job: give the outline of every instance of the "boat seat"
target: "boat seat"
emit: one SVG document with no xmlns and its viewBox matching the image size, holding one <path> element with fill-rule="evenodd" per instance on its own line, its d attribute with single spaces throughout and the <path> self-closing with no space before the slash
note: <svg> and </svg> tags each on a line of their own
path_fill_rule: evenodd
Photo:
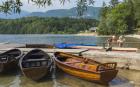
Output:
<svg viewBox="0 0 140 87">
<path fill-rule="evenodd" d="M 81 63 L 81 61 L 76 61 L 74 62 L 64 62 L 67 64 L 72 64 L 77 63 Z"/>
<path fill-rule="evenodd" d="M 33 62 L 42 61 L 46 61 L 50 59 L 29 59 L 24 62 Z"/>
<path fill-rule="evenodd" d="M 96 71 L 97 67 L 97 66 L 92 65 L 83 63 L 77 63 L 73 65 L 75 66 L 74 67 L 81 69 L 87 70 L 90 71 Z"/>
<path fill-rule="evenodd" d="M 92 65 L 86 64 L 86 65 L 85 69 L 89 71 L 96 71 L 97 67 L 98 66 Z"/>
<path fill-rule="evenodd" d="M 77 60 L 73 59 L 67 59 L 65 63 L 68 64 L 81 63 L 82 61 Z"/>
<path fill-rule="evenodd" d="M 47 66 L 48 62 L 46 61 L 49 59 L 29 59 L 23 62 L 24 64 L 22 65 L 26 68 L 30 67 L 34 67 Z"/>
</svg>

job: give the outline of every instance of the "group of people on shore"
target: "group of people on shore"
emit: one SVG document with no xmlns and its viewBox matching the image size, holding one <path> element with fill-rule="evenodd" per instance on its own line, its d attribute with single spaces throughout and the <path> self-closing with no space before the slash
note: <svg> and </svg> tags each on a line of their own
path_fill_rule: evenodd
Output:
<svg viewBox="0 0 140 87">
<path fill-rule="evenodd" d="M 125 37 L 123 35 L 119 36 L 118 40 L 117 38 L 114 34 L 111 38 L 107 39 L 107 43 L 108 47 L 112 47 L 114 44 L 118 44 L 119 47 L 122 47 L 125 41 Z"/>
</svg>

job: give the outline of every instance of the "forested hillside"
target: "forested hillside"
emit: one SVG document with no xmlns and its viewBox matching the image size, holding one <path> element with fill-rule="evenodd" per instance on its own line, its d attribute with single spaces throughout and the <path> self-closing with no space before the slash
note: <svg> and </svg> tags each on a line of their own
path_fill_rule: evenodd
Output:
<svg viewBox="0 0 140 87">
<path fill-rule="evenodd" d="M 90 28 L 91 27 L 97 26 L 98 25 L 98 21 L 94 19 L 81 19 L 65 18 L 48 18 L 32 17 L 25 17 L 27 18 L 16 19 L 12 20 L 14 19 L 0 19 L 0 34 L 70 34 L 79 33 L 80 31 L 84 31 Z"/>
</svg>

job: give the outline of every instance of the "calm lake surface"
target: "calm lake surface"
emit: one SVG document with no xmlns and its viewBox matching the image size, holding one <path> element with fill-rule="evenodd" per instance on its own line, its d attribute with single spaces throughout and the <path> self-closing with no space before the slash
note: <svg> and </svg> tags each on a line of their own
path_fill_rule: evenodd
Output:
<svg viewBox="0 0 140 87">
<path fill-rule="evenodd" d="M 47 34 L 40 35 L 38 34 L 30 35 L 26 34 L 28 35 L 0 35 L 0 43 L 6 42 L 15 43 L 24 43 L 22 44 L 28 43 L 43 44 L 51 44 L 62 43 L 66 42 L 67 43 L 84 44 L 98 44 L 102 45 L 103 44 L 99 44 L 105 42 L 108 37 L 101 37 L 89 36 L 85 36 L 69 35 L 61 35 L 49 34 L 45 35 Z M 140 40 L 135 38 L 126 38 L 126 42 L 140 42 Z M 136 43 L 138 44 L 127 44 L 124 46 L 129 47 L 136 47 L 140 48 L 140 43 Z"/>
<path fill-rule="evenodd" d="M 35 82 L 23 76 L 19 71 L 17 72 L 10 72 L 6 74 L 2 75 L 0 73 L 0 87 L 140 87 L 140 71 L 124 70 L 122 70 L 120 69 L 118 74 L 116 78 L 108 84 L 110 85 L 108 86 L 104 86 L 91 82 L 84 80 L 78 78 L 67 74 L 57 69 L 50 76 L 46 77 L 40 82 Z M 106 37 L 102 37 L 86 36 L 67 35 L 66 35 L 0 35 L 0 43 L 6 42 L 15 43 L 35 43 L 50 44 L 66 42 L 69 43 L 75 43 L 92 44 L 97 44 L 103 42 L 107 39 Z M 139 42 L 139 40 L 138 39 L 130 38 L 126 38 L 126 41 L 129 42 Z M 129 44 L 128 47 L 140 47 L 139 44 Z"/>
</svg>

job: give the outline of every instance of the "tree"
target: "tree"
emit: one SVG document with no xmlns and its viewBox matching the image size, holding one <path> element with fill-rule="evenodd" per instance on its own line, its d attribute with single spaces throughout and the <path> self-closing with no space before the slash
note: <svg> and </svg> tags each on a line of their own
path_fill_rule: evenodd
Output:
<svg viewBox="0 0 140 87">
<path fill-rule="evenodd" d="M 108 7 L 108 8 L 106 11 L 107 6 L 106 8 L 104 4 L 101 16 L 101 20 L 99 25 L 99 29 L 98 30 L 99 34 L 116 34 L 114 35 L 124 34 L 133 33 L 135 27 L 134 24 L 135 24 L 134 17 L 134 9 L 133 5 L 134 7 L 132 0 L 125 0 L 125 1 L 119 4 L 112 4 L 110 5 L 115 7 L 111 8 L 113 7 Z M 115 2 L 117 1 L 113 0 L 111 1 L 115 1 Z"/>
<path fill-rule="evenodd" d="M 103 4 L 101 12 L 100 20 L 99 27 L 97 31 L 99 34 L 108 34 L 108 32 L 106 32 L 107 28 L 106 23 L 106 18 L 109 8 L 107 7 L 105 2 L 103 2 Z"/>
<path fill-rule="evenodd" d="M 105 30 L 109 33 L 107 34 L 116 34 L 114 35 L 125 34 L 126 33 L 128 28 L 127 21 L 125 20 L 127 16 L 127 13 L 125 13 L 126 11 L 126 7 L 125 9 L 126 5 L 123 3 L 116 6 L 116 7 L 112 9 L 110 13 L 107 14 L 106 24 L 107 28 L 107 30 Z"/>
<path fill-rule="evenodd" d="M 134 2 L 134 7 L 135 11 L 134 9 L 135 17 L 135 26 L 138 28 L 140 28 L 140 0 L 133 0 Z"/>
<path fill-rule="evenodd" d="M 65 33 L 69 34 L 70 33 L 79 33 L 79 31 L 84 31 L 90 28 L 91 27 L 96 27 L 98 25 L 98 21 L 94 19 L 81 19 L 65 18 L 47 18 L 31 17 L 26 17 L 28 18 L 14 19 L 0 19 L 0 33 L 3 34 L 44 34 L 51 33 L 56 34 Z"/>
<path fill-rule="evenodd" d="M 111 0 L 110 2 L 110 6 L 114 8 L 115 6 L 119 4 L 119 1 L 117 0 Z"/>
<path fill-rule="evenodd" d="M 133 0 L 125 0 L 124 4 L 125 2 L 126 4 L 126 11 L 127 15 L 125 20 L 127 21 L 128 29 L 128 33 L 135 31 L 133 30 L 136 26 L 135 25 L 135 17 L 134 4 L 132 1 Z"/>
</svg>

